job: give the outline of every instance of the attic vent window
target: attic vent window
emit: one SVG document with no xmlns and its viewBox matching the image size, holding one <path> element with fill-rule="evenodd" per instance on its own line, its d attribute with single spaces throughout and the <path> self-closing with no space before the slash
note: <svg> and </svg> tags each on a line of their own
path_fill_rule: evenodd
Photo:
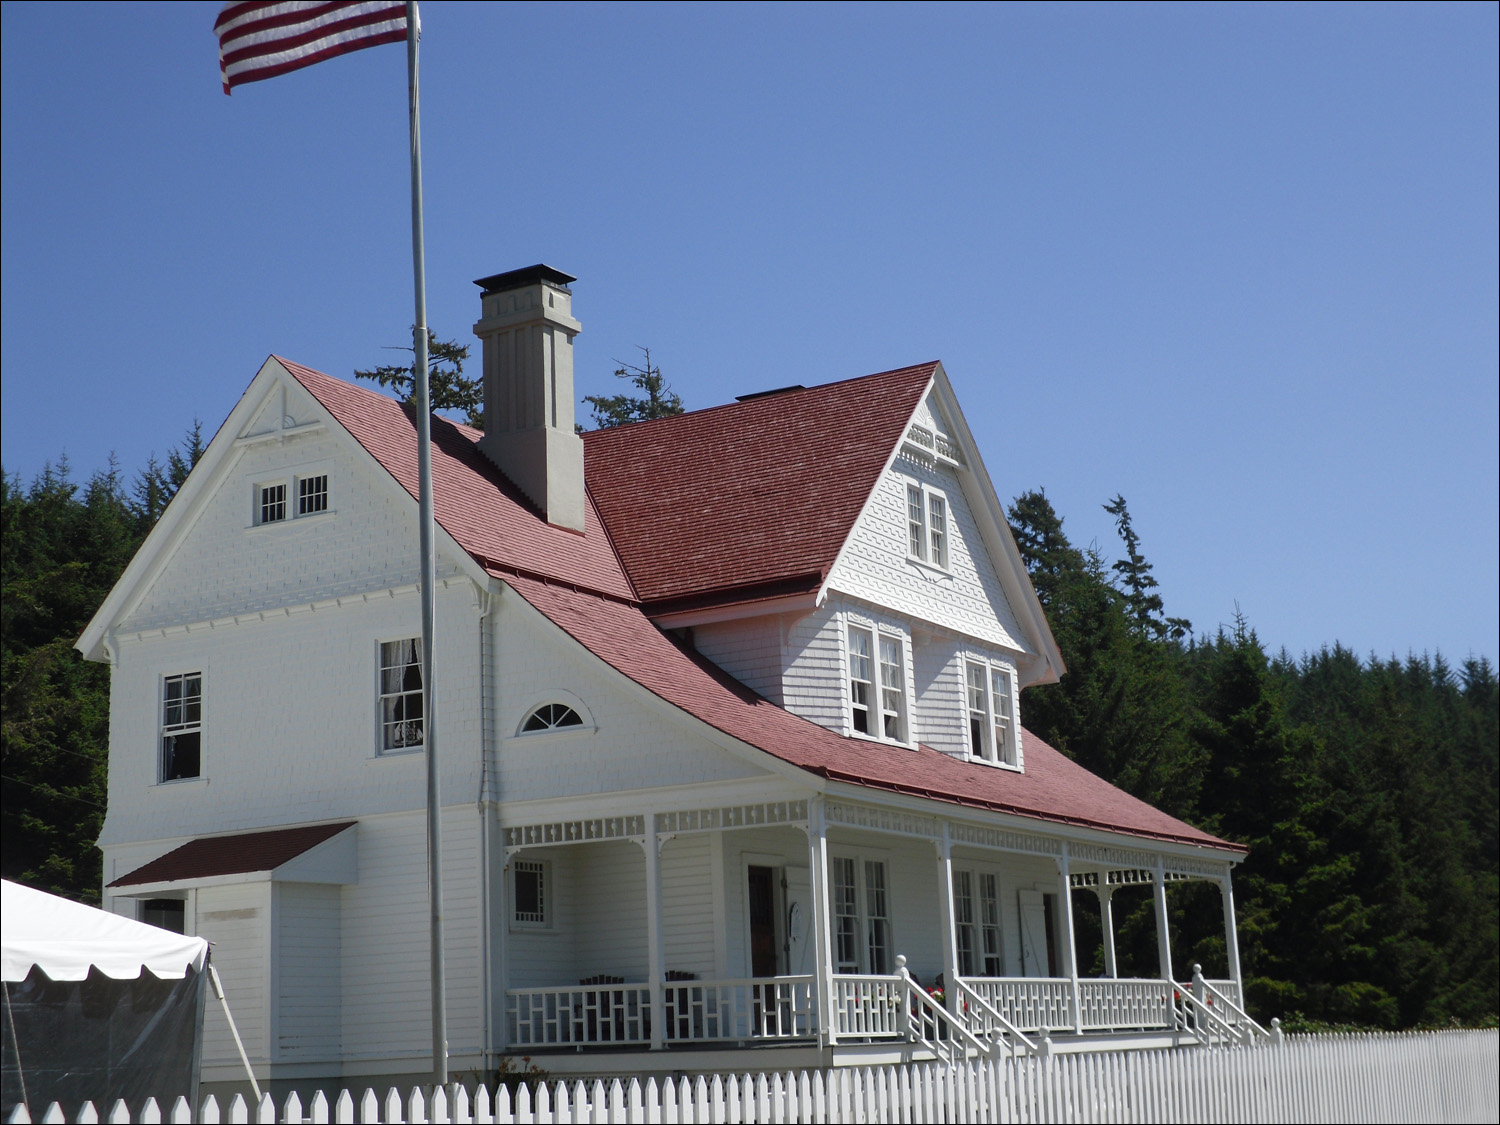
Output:
<svg viewBox="0 0 1500 1125">
<path fill-rule="evenodd" d="M 551 703 L 539 707 L 528 716 L 521 728 L 521 733 L 537 733 L 572 727 L 580 727 L 584 725 L 581 717 L 573 708 L 561 703 Z"/>
</svg>

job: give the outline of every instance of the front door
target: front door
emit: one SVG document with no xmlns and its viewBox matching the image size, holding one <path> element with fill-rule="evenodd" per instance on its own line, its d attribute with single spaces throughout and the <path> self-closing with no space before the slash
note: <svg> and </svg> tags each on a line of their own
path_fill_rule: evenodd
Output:
<svg viewBox="0 0 1500 1125">
<path fill-rule="evenodd" d="M 778 930 L 776 914 L 776 893 L 777 873 L 776 868 L 752 865 L 748 867 L 751 973 L 752 977 L 771 977 L 778 974 Z"/>
<path fill-rule="evenodd" d="M 813 953 L 812 898 L 809 868 L 787 867 L 784 871 L 785 922 L 783 939 L 784 971 L 793 975 L 809 975 L 815 972 Z"/>
</svg>

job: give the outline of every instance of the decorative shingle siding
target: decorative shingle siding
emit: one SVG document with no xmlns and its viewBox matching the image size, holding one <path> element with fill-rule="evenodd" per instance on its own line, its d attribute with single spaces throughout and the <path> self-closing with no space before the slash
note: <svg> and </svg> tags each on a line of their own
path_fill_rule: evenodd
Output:
<svg viewBox="0 0 1500 1125">
<path fill-rule="evenodd" d="M 969 753 L 966 719 L 965 673 L 954 638 L 947 636 L 913 638 L 915 692 L 914 727 L 919 741 L 943 752 L 963 756 Z"/>
<path fill-rule="evenodd" d="M 938 625 L 989 644 L 1021 652 L 1028 651 L 956 476 L 946 469 L 903 455 L 882 477 L 841 558 L 829 578 L 828 586 L 917 620 Z M 908 560 L 907 482 L 924 484 L 940 491 L 947 500 L 949 537 L 949 574 Z"/>
<path fill-rule="evenodd" d="M 843 731 L 848 725 L 848 687 L 845 681 L 845 648 L 836 602 L 831 601 L 798 620 L 787 629 L 785 670 L 783 684 L 783 704 L 788 711 L 834 731 Z"/>
</svg>

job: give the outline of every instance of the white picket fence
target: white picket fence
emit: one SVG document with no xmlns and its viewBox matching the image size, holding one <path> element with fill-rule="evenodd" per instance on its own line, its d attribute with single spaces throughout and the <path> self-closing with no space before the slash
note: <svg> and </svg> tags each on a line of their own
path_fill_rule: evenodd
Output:
<svg viewBox="0 0 1500 1125">
<path fill-rule="evenodd" d="M 253 1108 L 237 1095 L 226 1109 L 208 1097 L 195 1115 L 183 1098 L 166 1112 L 152 1099 L 135 1112 L 119 1101 L 102 1116 L 90 1103 L 73 1120 L 79 1122 L 455 1122 L 556 1125 L 590 1122 L 688 1123 L 1065 1122 L 1493 1122 L 1500 1118 L 1500 1032 L 1492 1030 L 1380 1035 L 1289 1036 L 1283 1043 L 1245 1048 L 1099 1052 L 1005 1059 L 979 1059 L 948 1066 L 937 1063 L 755 1075 L 713 1074 L 677 1080 L 549 1084 L 511 1098 L 503 1088 L 493 1098 L 482 1088 L 414 1089 L 404 1098 L 393 1088 L 382 1098 L 370 1089 L 357 1099 L 345 1089 L 332 1104 L 319 1092 L 306 1104 L 294 1093 L 278 1108 L 268 1094 Z M 8 1122 L 66 1122 L 56 1104 L 37 1120 L 18 1104 L 7 1117 Z"/>
</svg>

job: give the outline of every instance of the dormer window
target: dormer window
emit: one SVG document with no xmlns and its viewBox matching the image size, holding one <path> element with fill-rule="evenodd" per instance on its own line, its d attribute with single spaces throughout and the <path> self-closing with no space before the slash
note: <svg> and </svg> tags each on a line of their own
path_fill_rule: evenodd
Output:
<svg viewBox="0 0 1500 1125">
<path fill-rule="evenodd" d="M 867 629 L 852 625 L 849 629 L 849 667 L 851 698 L 851 717 L 853 729 L 860 734 L 874 735 L 870 714 L 873 700 L 872 665 L 872 633 Z"/>
<path fill-rule="evenodd" d="M 905 741 L 903 715 L 904 707 L 905 683 L 902 664 L 902 647 L 899 638 L 882 635 L 879 642 L 880 656 L 882 731 L 885 738 L 894 741 Z"/>
<path fill-rule="evenodd" d="M 972 756 L 996 763 L 1013 766 L 1019 763 L 1017 748 L 1014 697 L 1013 674 L 1009 668 L 970 658 L 965 665 L 969 749 Z"/>
<path fill-rule="evenodd" d="M 908 553 L 911 558 L 946 570 L 948 566 L 948 521 L 946 499 L 935 491 L 914 483 L 908 483 L 906 491 L 908 520 Z"/>
</svg>

